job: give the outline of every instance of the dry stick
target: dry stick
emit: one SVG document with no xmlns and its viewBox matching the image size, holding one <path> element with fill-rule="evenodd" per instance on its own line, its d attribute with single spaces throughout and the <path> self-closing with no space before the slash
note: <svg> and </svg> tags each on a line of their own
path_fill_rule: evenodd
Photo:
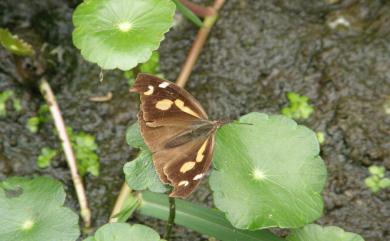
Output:
<svg viewBox="0 0 390 241">
<path fill-rule="evenodd" d="M 193 45 L 182 68 L 178 78 L 176 81 L 176 84 L 183 87 L 187 81 L 190 75 L 202 49 L 209 34 L 212 27 L 215 23 L 217 19 L 218 15 L 216 14 L 212 16 L 208 16 L 204 19 L 204 23 L 197 35 Z M 215 0 L 213 7 L 216 11 L 217 14 L 220 9 L 223 5 L 225 0 Z"/>
<path fill-rule="evenodd" d="M 191 49 L 183 66 L 180 74 L 176 82 L 177 86 L 184 87 L 200 53 L 209 34 L 212 27 L 218 18 L 217 14 L 219 10 L 224 4 L 224 0 L 215 0 L 212 7 L 215 11 L 216 14 L 212 16 L 207 16 L 204 20 L 203 27 L 199 31 Z M 110 217 L 110 222 L 115 222 L 118 220 L 112 217 L 120 212 L 123 206 L 124 202 L 131 193 L 131 189 L 130 189 L 125 182 L 117 199 L 113 210 Z M 175 215 L 175 205 L 174 198 L 169 198 L 170 208 L 170 212 L 167 229 L 168 239 L 172 228 L 173 227 Z"/>
<path fill-rule="evenodd" d="M 48 82 L 43 77 L 39 84 L 40 91 L 48 105 L 61 141 L 68 165 L 70 169 L 72 178 L 74 184 L 80 207 L 80 212 L 86 228 L 89 228 L 91 224 L 91 213 L 88 204 L 87 199 L 82 180 L 78 173 L 75 156 L 69 139 L 61 112 L 55 97 Z"/>
<path fill-rule="evenodd" d="M 205 7 L 198 4 L 192 2 L 188 0 L 180 0 L 180 2 L 194 13 L 198 16 L 200 17 L 215 16 L 216 14 L 217 13 L 215 8 L 213 7 Z"/>
</svg>

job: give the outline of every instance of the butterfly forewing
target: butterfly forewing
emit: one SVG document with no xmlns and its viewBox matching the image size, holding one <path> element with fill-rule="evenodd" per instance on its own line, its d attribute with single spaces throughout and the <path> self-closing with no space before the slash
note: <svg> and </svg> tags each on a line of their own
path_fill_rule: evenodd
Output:
<svg viewBox="0 0 390 241">
<path fill-rule="evenodd" d="M 206 113 L 196 99 L 187 92 L 187 91 L 173 83 L 148 74 L 138 74 L 136 81 L 131 90 L 132 91 L 140 93 L 141 101 L 141 109 L 144 113 L 144 121 L 162 121 L 170 118 L 174 118 L 177 120 L 183 120 L 187 121 L 193 119 L 206 119 L 208 118 Z"/>
<path fill-rule="evenodd" d="M 170 183 L 175 188 L 170 196 L 184 197 L 188 196 L 198 184 L 201 178 L 208 169 L 211 163 L 214 140 L 215 125 L 207 119 L 207 115 L 198 102 L 188 92 L 171 82 L 146 74 L 139 74 L 131 91 L 140 93 L 141 99 L 141 110 L 138 117 L 142 134 L 146 143 L 153 154 L 153 161 L 157 172 L 161 180 L 165 183 Z"/>
</svg>

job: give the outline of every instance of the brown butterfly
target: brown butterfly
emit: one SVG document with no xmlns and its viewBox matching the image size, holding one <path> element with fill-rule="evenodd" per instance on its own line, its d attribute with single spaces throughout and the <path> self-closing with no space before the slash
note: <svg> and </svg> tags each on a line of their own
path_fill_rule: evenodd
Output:
<svg viewBox="0 0 390 241">
<path fill-rule="evenodd" d="M 208 170 L 211 163 L 215 138 L 215 132 L 220 126 L 224 124 L 222 121 L 212 121 L 208 120 L 207 114 L 196 99 L 184 89 L 169 81 L 147 74 L 139 74 L 133 86 L 130 91 L 139 93 L 141 101 L 141 109 L 138 115 L 138 119 L 140 124 L 141 133 L 147 145 L 152 153 L 153 163 L 162 182 L 173 186 L 173 190 L 170 194 L 171 197 L 187 197 L 197 186 L 202 178 Z"/>
</svg>

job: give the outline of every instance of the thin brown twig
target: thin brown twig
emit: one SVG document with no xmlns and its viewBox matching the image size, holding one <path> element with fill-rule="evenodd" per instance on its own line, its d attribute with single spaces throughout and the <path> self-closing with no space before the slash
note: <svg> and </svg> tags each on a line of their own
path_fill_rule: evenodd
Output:
<svg viewBox="0 0 390 241">
<path fill-rule="evenodd" d="M 86 194 L 81 177 L 78 173 L 75 156 L 68 136 L 63 118 L 58 104 L 51 88 L 47 80 L 43 78 L 39 84 L 39 89 L 48 105 L 52 116 L 54 120 L 55 126 L 58 132 L 66 158 L 71 174 L 73 183 L 75 188 L 79 203 L 80 207 L 80 213 L 86 228 L 89 228 L 91 224 L 91 213 L 89 208 Z"/>
<path fill-rule="evenodd" d="M 208 16 L 204 19 L 204 23 L 200 30 L 199 30 L 195 40 L 185 62 L 182 67 L 179 76 L 175 83 L 183 88 L 188 79 L 198 58 L 210 32 L 212 27 L 215 23 L 218 17 L 218 13 L 219 9 L 223 6 L 225 0 L 215 0 L 213 6 L 216 11 L 216 14 L 212 16 Z"/>
<path fill-rule="evenodd" d="M 180 0 L 181 3 L 189 9 L 195 14 L 200 17 L 215 16 L 217 11 L 214 7 L 210 6 L 205 7 L 198 4 L 192 2 L 188 0 Z"/>
<path fill-rule="evenodd" d="M 111 100 L 113 95 L 112 96 L 112 92 L 110 90 L 106 95 L 100 96 L 93 96 L 89 98 L 90 101 L 95 102 L 106 102 Z"/>
</svg>

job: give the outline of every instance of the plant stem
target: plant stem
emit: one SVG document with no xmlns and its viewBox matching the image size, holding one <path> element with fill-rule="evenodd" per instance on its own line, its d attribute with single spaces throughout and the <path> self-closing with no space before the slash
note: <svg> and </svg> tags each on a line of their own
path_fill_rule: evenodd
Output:
<svg viewBox="0 0 390 241">
<path fill-rule="evenodd" d="M 217 239 L 223 241 L 282 241 L 284 240 L 266 230 L 259 230 L 253 231 L 234 228 L 231 223 L 225 218 L 225 214 L 216 209 L 208 208 L 183 200 L 177 199 L 175 204 L 176 208 L 176 214 L 175 223 L 190 229 Z M 169 206 L 169 201 L 166 195 L 149 192 L 144 191 L 139 195 L 140 201 L 140 205 L 139 212 L 144 215 L 164 220 L 168 220 Z"/>
<path fill-rule="evenodd" d="M 50 86 L 46 79 L 42 78 L 40 81 L 39 86 L 40 91 L 48 105 L 56 127 L 65 155 L 71 174 L 73 183 L 75 188 L 79 203 L 80 207 L 80 211 L 85 227 L 89 228 L 91 224 L 91 213 L 89 208 L 86 194 L 81 177 L 78 173 L 77 165 L 76 164 L 76 160 L 71 144 L 68 134 L 67 135 L 65 124 L 58 104 Z"/>
<path fill-rule="evenodd" d="M 212 7 L 205 7 L 198 4 L 192 2 L 188 0 L 180 0 L 181 3 L 189 9 L 195 14 L 200 17 L 204 17 L 217 15 L 216 14 L 216 9 L 215 9 Z"/>
<path fill-rule="evenodd" d="M 186 60 L 176 81 L 176 84 L 182 87 L 184 86 L 188 79 L 198 58 L 210 32 L 212 27 L 215 23 L 218 17 L 218 13 L 219 9 L 223 6 L 225 0 L 215 0 L 212 8 L 216 11 L 215 15 L 205 17 L 203 26 L 199 30 L 195 40 L 188 55 Z"/>
<path fill-rule="evenodd" d="M 116 214 L 120 213 L 126 200 L 129 196 L 131 194 L 131 190 L 128 186 L 126 182 L 123 183 L 125 184 L 123 184 L 120 192 L 118 197 L 116 201 L 113 209 L 111 213 L 109 223 L 113 223 L 117 222 L 117 218 L 113 218 Z"/>
<path fill-rule="evenodd" d="M 168 241 L 170 240 L 172 229 L 173 228 L 176 214 L 175 198 L 171 197 L 169 197 L 169 216 L 167 225 L 166 230 L 166 232 L 164 236 L 164 239 Z"/>
</svg>

